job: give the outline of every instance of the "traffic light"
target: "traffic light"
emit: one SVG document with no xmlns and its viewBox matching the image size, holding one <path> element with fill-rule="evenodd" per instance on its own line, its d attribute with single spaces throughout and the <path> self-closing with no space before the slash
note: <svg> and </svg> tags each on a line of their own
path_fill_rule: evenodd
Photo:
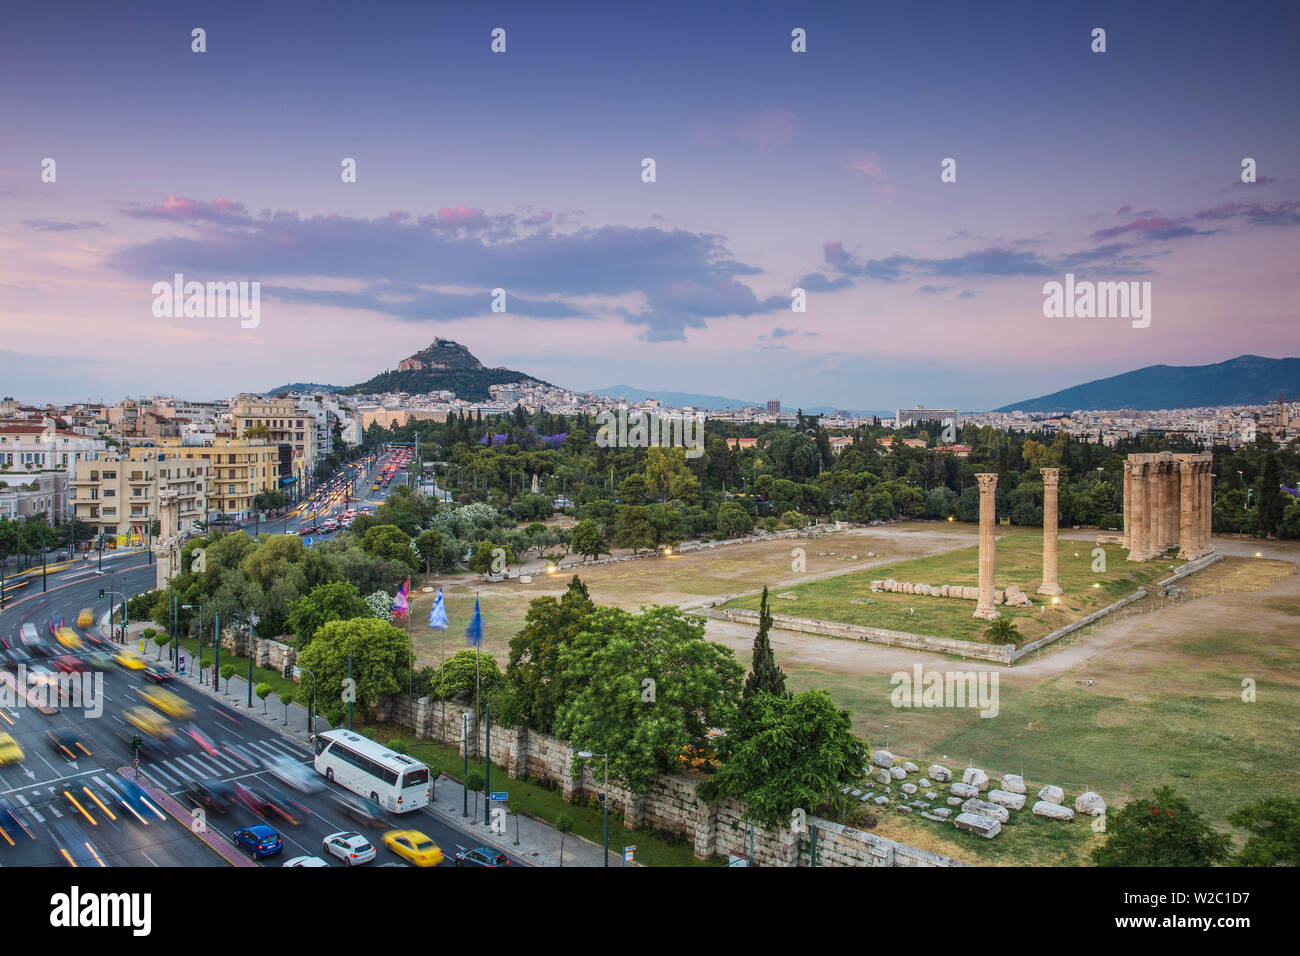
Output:
<svg viewBox="0 0 1300 956">
<path fill-rule="evenodd" d="M 100 587 L 99 592 L 99 598 L 101 599 L 105 597 L 106 589 Z"/>
<path fill-rule="evenodd" d="M 292 679 L 292 665 L 285 663 L 283 670 L 283 676 L 287 679 Z"/>
<path fill-rule="evenodd" d="M 143 741 L 140 735 L 137 734 L 133 735 L 131 743 L 133 752 L 138 756 L 139 750 L 141 749 Z"/>
</svg>

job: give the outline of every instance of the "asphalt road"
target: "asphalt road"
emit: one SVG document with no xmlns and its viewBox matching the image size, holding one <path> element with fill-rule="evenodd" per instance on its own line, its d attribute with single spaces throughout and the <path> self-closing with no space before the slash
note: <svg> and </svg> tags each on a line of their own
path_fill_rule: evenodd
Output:
<svg viewBox="0 0 1300 956">
<path fill-rule="evenodd" d="M 0 767 L 0 800 L 13 809 L 14 819 L 0 814 L 0 866 L 67 866 L 66 853 L 86 865 L 133 866 L 225 866 L 215 853 L 176 820 L 126 814 L 114 802 L 112 792 L 117 769 L 131 763 L 130 738 L 137 731 L 123 719 L 123 711 L 143 704 L 140 694 L 155 686 L 142 672 L 115 667 L 99 669 L 87 661 L 91 676 L 102 678 L 101 707 L 64 708 L 47 715 L 11 693 L 0 713 L 0 733 L 11 734 L 23 751 L 23 760 Z M 323 836 L 341 830 L 363 833 L 379 851 L 373 865 L 398 860 L 378 839 L 390 826 L 423 830 L 444 850 L 448 866 L 457 847 L 477 847 L 482 841 L 425 809 L 389 819 L 389 826 L 369 826 L 346 817 L 333 799 L 344 792 L 330 784 L 318 793 L 300 793 L 275 780 L 266 770 L 269 761 L 286 756 L 310 768 L 312 755 L 296 741 L 198 689 L 191 678 L 175 678 L 165 683 L 196 711 L 193 718 L 178 725 L 180 732 L 169 745 L 148 738 L 140 769 L 145 778 L 183 803 L 195 782 L 214 779 L 239 783 L 262 795 L 272 785 L 300 804 L 289 808 L 293 822 L 269 811 L 267 820 L 244 808 L 206 817 L 206 826 L 229 839 L 241 827 L 265 822 L 277 829 L 285 843 L 284 853 L 263 862 L 272 867 L 298 855 L 318 856 L 343 865 L 322 852 Z M 95 561 L 50 575 L 47 593 L 33 592 L 14 600 L 0 616 L 0 639 L 9 649 L 3 669 L 15 676 L 19 667 L 50 666 L 51 658 L 33 655 L 21 647 L 21 624 L 34 623 L 49 655 L 63 652 L 51 635 L 52 625 L 75 625 L 79 611 L 89 607 L 98 619 L 108 608 L 108 600 L 97 597 L 101 587 L 131 595 L 153 587 L 156 571 L 144 553 L 107 558 L 102 576 Z M 91 754 L 71 761 L 45 739 L 51 729 L 73 734 Z M 72 655 L 84 660 L 92 653 L 115 652 L 121 648 L 77 627 L 87 644 Z M 183 733 L 192 727 L 207 738 L 207 747 Z M 158 652 L 150 645 L 143 656 L 150 659 Z"/>
</svg>

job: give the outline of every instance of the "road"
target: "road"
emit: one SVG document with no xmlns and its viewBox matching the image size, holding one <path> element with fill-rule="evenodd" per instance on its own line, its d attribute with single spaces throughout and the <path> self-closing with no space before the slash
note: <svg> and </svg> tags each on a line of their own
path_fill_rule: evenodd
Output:
<svg viewBox="0 0 1300 956">
<path fill-rule="evenodd" d="M 0 820 L 0 866 L 67 866 L 65 853 L 93 866 L 96 861 L 112 866 L 213 866 L 226 864 L 185 826 L 169 817 L 133 816 L 114 804 L 112 793 L 117 769 L 131 764 L 130 738 L 137 731 L 123 719 L 123 711 L 142 704 L 141 694 L 154 686 L 141 672 L 89 664 L 91 677 L 102 680 L 101 706 L 64 707 L 47 715 L 11 692 L 0 712 L 0 733 L 10 734 L 25 753 L 21 762 L 0 766 L 0 799 L 13 809 L 16 820 Z M 378 840 L 386 827 L 370 826 L 347 819 L 334 801 L 343 791 L 330 785 L 317 794 L 298 793 L 275 781 L 267 771 L 268 761 L 286 757 L 310 767 L 312 755 L 298 742 L 196 687 L 191 679 L 177 677 L 165 683 L 196 712 L 180 729 L 194 727 L 208 738 L 208 748 L 182 733 L 169 745 L 146 738 L 146 754 L 139 767 L 144 779 L 186 804 L 185 793 L 198 781 L 215 779 L 243 784 L 259 794 L 274 785 L 302 805 L 293 824 L 273 814 L 266 820 L 243 808 L 206 818 L 208 829 L 228 839 L 241 827 L 265 821 L 277 829 L 285 841 L 285 852 L 264 862 L 273 867 L 299 854 L 323 857 L 322 837 L 339 829 L 363 833 L 379 850 L 375 864 L 398 860 Z M 105 574 L 98 574 L 96 562 L 51 574 L 48 592 L 16 597 L 0 616 L 0 639 L 8 650 L 4 670 L 15 677 L 21 667 L 49 666 L 50 660 L 21 648 L 21 624 L 34 624 L 48 654 L 63 652 L 51 636 L 52 625 L 74 625 L 81 609 L 90 608 L 97 618 L 108 610 L 108 597 L 98 598 L 101 586 L 132 595 L 153 587 L 156 572 L 145 554 L 132 554 L 105 561 Z M 483 841 L 426 809 L 391 819 L 391 825 L 422 830 L 444 849 L 448 866 L 457 846 L 476 847 Z M 91 753 L 73 761 L 56 751 L 44 736 L 51 729 L 74 734 Z M 89 655 L 122 650 L 93 631 L 77 629 L 87 644 L 72 655 L 86 662 Z M 144 658 L 151 659 L 156 651 L 149 646 Z"/>
</svg>

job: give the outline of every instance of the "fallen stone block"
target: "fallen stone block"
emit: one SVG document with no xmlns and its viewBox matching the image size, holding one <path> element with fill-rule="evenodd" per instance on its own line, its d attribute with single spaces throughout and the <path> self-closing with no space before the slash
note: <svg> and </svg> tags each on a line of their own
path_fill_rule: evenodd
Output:
<svg viewBox="0 0 1300 956">
<path fill-rule="evenodd" d="M 887 805 L 890 802 L 888 797 L 882 795 L 874 799 L 874 803 L 879 806 Z"/>
<path fill-rule="evenodd" d="M 989 777 L 984 771 L 978 768 L 967 768 L 963 773 L 962 782 L 975 787 L 981 792 L 987 790 L 989 786 Z"/>
<path fill-rule="evenodd" d="M 905 761 L 902 766 L 905 771 L 910 774 L 919 772 L 919 767 L 911 761 Z"/>
<path fill-rule="evenodd" d="M 1106 811 L 1106 802 L 1100 795 L 1093 791 L 1088 791 L 1076 798 L 1074 806 L 1076 812 L 1093 816 L 1103 815 Z"/>
<path fill-rule="evenodd" d="M 1055 803 L 1040 800 L 1033 805 L 1032 814 L 1064 821 L 1073 820 L 1075 814 L 1073 810 Z"/>
<path fill-rule="evenodd" d="M 972 832 L 989 839 L 995 837 L 1000 831 L 1002 824 L 997 820 L 977 814 L 963 813 L 957 816 L 954 821 L 956 828 Z"/>
<path fill-rule="evenodd" d="M 1046 785 L 1038 793 L 1039 800 L 1054 804 L 1062 804 L 1064 797 L 1064 792 L 1062 788 L 1052 785 Z"/>
<path fill-rule="evenodd" d="M 980 792 L 978 788 L 969 784 L 963 783 L 954 783 L 951 787 L 951 792 L 955 797 L 966 798 L 978 797 Z"/>
<path fill-rule="evenodd" d="M 900 788 L 903 792 L 909 795 L 913 795 L 917 792 L 917 788 L 914 784 L 908 783 L 903 783 Z"/>
<path fill-rule="evenodd" d="M 921 777 L 918 781 L 918 786 L 922 788 L 929 788 L 931 785 L 931 781 L 925 777 Z"/>
<path fill-rule="evenodd" d="M 946 802 L 951 806 L 958 806 L 963 802 L 961 797 L 949 797 Z"/>
<path fill-rule="evenodd" d="M 881 768 L 873 775 L 876 782 L 882 785 L 887 784 L 892 778 L 888 769 Z"/>
<path fill-rule="evenodd" d="M 951 781 L 952 777 L 952 772 L 947 768 L 936 764 L 929 767 L 927 773 L 929 779 L 940 783 Z"/>
<path fill-rule="evenodd" d="M 906 778 L 906 772 L 901 766 L 895 766 L 890 768 L 890 775 L 896 780 L 902 780 Z"/>
<path fill-rule="evenodd" d="M 886 750 L 881 749 L 874 752 L 872 756 L 872 763 L 879 767 L 886 768 L 890 768 L 894 762 L 894 756 Z"/>
<path fill-rule="evenodd" d="M 1022 794 L 1013 793 L 1003 790 L 994 789 L 988 792 L 987 797 L 990 802 L 1011 810 L 1019 810 L 1023 809 L 1027 798 Z"/>
<path fill-rule="evenodd" d="M 962 804 L 962 812 L 988 817 L 1002 823 L 1006 823 L 1010 817 L 1007 808 L 979 799 L 972 798 Z"/>
<path fill-rule="evenodd" d="M 1022 776 L 1009 774 L 1003 776 L 1001 780 L 1001 788 L 1005 791 L 1016 794 L 1026 794 L 1027 790 Z"/>
</svg>

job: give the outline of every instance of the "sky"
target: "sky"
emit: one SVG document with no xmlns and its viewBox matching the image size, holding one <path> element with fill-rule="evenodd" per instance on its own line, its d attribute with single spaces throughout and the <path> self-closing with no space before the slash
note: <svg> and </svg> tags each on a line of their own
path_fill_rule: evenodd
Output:
<svg viewBox="0 0 1300 956">
<path fill-rule="evenodd" d="M 171 393 L 198 401 L 300 381 L 347 385 L 366 380 L 441 336 L 463 343 L 486 365 L 511 367 L 576 390 L 623 386 L 865 410 L 925 405 L 979 411 L 1151 364 L 1198 365 L 1242 355 L 1300 356 L 1300 3 L 835 3 L 473 4 L 228 3 L 22 4 L 6 12 L 0 60 L 0 392 L 36 403 Z M 155 286 L 179 273 L 189 282 L 260 282 L 260 323 L 253 329 L 233 317 L 155 317 Z M 1044 316 L 1045 282 L 1149 282 L 1151 318 Z M 943 160 L 955 160 L 956 182 L 941 181 Z M 1255 183 L 1242 182 L 1243 159 L 1255 160 Z M 205 30 L 206 52 L 193 52 L 193 28 Z M 342 162 L 356 160 L 356 182 L 343 182 Z M 505 312 L 492 312 L 493 289 L 505 290 Z M 505 53 L 492 52 L 494 29 L 505 30 Z M 1093 52 L 1095 28 L 1105 29 L 1105 52 Z M 804 30 L 806 52 L 792 50 L 794 29 Z"/>
</svg>

